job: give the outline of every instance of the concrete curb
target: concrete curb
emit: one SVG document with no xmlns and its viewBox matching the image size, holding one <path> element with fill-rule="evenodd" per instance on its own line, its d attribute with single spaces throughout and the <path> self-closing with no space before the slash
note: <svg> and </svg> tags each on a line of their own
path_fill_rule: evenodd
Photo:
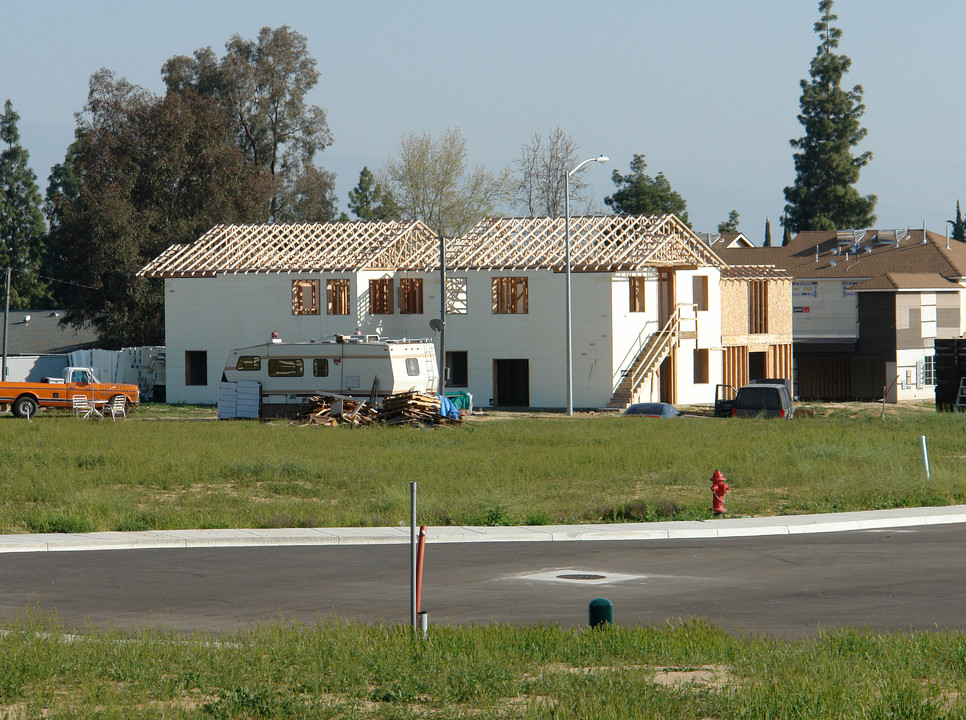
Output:
<svg viewBox="0 0 966 720">
<path fill-rule="evenodd" d="M 822 533 L 912 527 L 966 522 L 966 505 L 932 508 L 914 508 L 829 514 L 624 524 L 494 527 L 445 526 L 428 528 L 427 541 L 434 543 L 611 541 L 630 540 L 702 539 Z M 0 536 L 0 553 L 189 548 L 402 544 L 410 542 L 409 527 L 352 528 L 187 530 L 14 535 Z"/>
</svg>

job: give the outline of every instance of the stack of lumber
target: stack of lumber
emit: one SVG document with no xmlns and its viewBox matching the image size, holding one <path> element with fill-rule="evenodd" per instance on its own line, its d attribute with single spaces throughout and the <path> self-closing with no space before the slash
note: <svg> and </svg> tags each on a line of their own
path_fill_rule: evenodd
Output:
<svg viewBox="0 0 966 720">
<path fill-rule="evenodd" d="M 344 424 L 356 426 L 373 424 L 377 418 L 377 411 L 369 406 L 363 401 L 337 396 L 327 395 L 316 395 L 307 399 L 303 404 L 302 409 L 298 416 L 293 420 L 293 424 L 299 424 L 303 426 L 333 426 Z"/>
<path fill-rule="evenodd" d="M 383 408 L 379 412 L 378 421 L 388 425 L 437 425 L 459 423 L 439 415 L 440 402 L 436 394 L 426 394 L 414 392 L 394 394 L 384 399 Z"/>
</svg>

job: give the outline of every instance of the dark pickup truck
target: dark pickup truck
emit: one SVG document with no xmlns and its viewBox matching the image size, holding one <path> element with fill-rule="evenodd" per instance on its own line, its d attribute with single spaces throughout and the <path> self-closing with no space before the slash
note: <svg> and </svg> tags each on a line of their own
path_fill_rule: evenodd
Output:
<svg viewBox="0 0 966 720">
<path fill-rule="evenodd" d="M 783 381 L 775 382 L 758 382 L 743 386 L 737 390 L 729 385 L 717 385 L 714 410 L 715 417 L 755 417 L 760 416 L 786 418 L 794 417 L 795 410 L 788 387 Z M 729 394 L 732 399 L 728 399 Z"/>
</svg>

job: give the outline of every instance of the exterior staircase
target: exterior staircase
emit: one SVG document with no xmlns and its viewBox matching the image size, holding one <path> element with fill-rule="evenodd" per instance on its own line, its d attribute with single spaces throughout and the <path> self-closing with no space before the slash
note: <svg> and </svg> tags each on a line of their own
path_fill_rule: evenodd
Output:
<svg viewBox="0 0 966 720">
<path fill-rule="evenodd" d="M 634 397 L 646 380 L 654 375 L 679 338 L 681 322 L 681 307 L 677 306 L 663 329 L 650 335 L 636 357 L 622 373 L 622 378 L 607 406 L 612 409 L 623 410 L 634 402 Z"/>
</svg>

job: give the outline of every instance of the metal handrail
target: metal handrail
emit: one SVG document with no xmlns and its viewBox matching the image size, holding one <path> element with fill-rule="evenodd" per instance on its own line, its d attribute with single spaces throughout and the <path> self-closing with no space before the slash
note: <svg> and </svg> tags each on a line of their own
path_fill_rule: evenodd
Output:
<svg viewBox="0 0 966 720">
<path fill-rule="evenodd" d="M 681 310 L 685 307 L 695 307 L 695 303 L 678 303 L 675 307 L 664 327 L 658 332 L 665 337 L 664 341 L 649 348 L 642 362 L 638 363 L 640 353 L 631 364 L 631 368 L 638 366 L 630 378 L 630 388 L 632 393 L 653 370 L 652 366 L 660 355 L 674 342 L 678 340 L 678 334 L 683 320 L 692 320 L 696 322 L 698 317 L 682 318 Z"/>
</svg>

